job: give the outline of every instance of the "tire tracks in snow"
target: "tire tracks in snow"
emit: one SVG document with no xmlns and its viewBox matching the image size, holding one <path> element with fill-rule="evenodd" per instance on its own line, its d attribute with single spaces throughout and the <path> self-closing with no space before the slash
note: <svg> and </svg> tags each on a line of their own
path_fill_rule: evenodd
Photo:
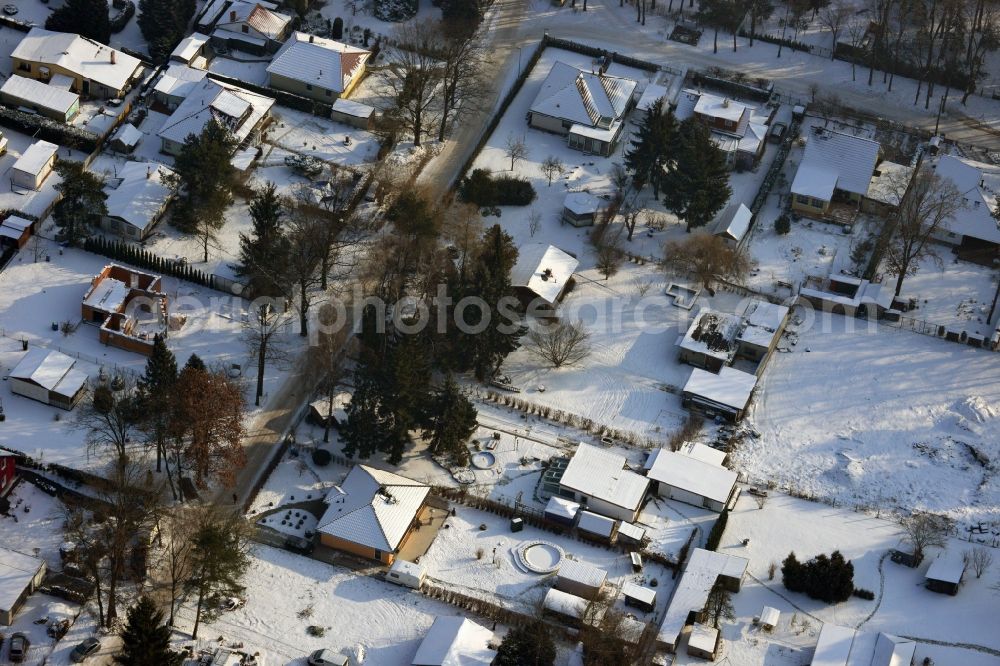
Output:
<svg viewBox="0 0 1000 666">
<path fill-rule="evenodd" d="M 879 583 L 879 590 L 877 599 L 874 607 L 870 613 L 856 625 L 855 629 L 859 630 L 878 612 L 884 596 L 885 580 L 884 567 L 884 561 L 889 554 L 887 550 L 880 558 L 878 563 Z"/>
</svg>

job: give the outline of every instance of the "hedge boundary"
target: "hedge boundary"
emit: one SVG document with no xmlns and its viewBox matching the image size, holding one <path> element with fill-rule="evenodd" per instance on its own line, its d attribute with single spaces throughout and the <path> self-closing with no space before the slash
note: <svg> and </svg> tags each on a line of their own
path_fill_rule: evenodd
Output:
<svg viewBox="0 0 1000 666">
<path fill-rule="evenodd" d="M 84 241 L 83 250 L 101 255 L 113 260 L 133 265 L 137 267 L 191 282 L 196 284 L 228 293 L 226 289 L 217 286 L 214 275 L 206 273 L 185 263 L 178 263 L 163 258 L 148 251 L 141 247 L 116 240 L 109 240 L 102 236 L 91 236 Z"/>
</svg>

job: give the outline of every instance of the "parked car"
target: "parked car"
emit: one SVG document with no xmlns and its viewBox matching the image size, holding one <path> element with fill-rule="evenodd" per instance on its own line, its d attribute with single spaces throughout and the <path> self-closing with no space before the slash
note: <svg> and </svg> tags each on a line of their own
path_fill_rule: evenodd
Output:
<svg viewBox="0 0 1000 666">
<path fill-rule="evenodd" d="M 3 8 L 3 12 L 5 15 L 12 16 L 17 14 L 19 10 L 17 6 L 13 4 L 6 4 Z"/>
<path fill-rule="evenodd" d="M 101 643 L 95 638 L 91 637 L 86 639 L 76 646 L 70 654 L 70 658 L 72 662 L 77 663 L 83 662 L 90 656 L 97 652 L 101 648 Z"/>
<path fill-rule="evenodd" d="M 773 143 L 780 143 L 784 138 L 787 128 L 786 124 L 777 121 L 772 127 L 769 136 L 770 141 Z"/>
<path fill-rule="evenodd" d="M 315 651 L 309 655 L 307 662 L 309 666 L 349 666 L 348 658 L 342 654 L 333 652 L 331 649 L 321 649 Z"/>
<path fill-rule="evenodd" d="M 9 648 L 9 657 L 12 663 L 22 663 L 25 659 L 31 643 L 25 634 L 19 632 L 12 635 Z"/>
</svg>

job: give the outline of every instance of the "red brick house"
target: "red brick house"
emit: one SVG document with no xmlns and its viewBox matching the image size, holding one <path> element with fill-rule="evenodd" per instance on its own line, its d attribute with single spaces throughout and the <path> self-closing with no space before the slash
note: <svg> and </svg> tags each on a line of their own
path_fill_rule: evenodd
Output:
<svg viewBox="0 0 1000 666">
<path fill-rule="evenodd" d="M 15 462 L 15 458 L 13 455 L 0 453 L 0 497 L 4 496 L 9 492 L 13 485 L 16 473 Z"/>
</svg>

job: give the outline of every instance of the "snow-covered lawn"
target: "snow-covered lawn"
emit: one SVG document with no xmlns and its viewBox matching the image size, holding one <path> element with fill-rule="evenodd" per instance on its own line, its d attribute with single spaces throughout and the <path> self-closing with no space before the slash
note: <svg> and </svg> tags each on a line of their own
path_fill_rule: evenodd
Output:
<svg viewBox="0 0 1000 666">
<path fill-rule="evenodd" d="M 987 318 L 996 289 L 998 274 L 995 270 L 976 264 L 957 260 L 947 247 L 936 248 L 942 264 L 940 265 L 930 257 L 922 261 L 916 274 L 905 278 L 901 294 L 902 298 L 913 298 L 917 300 L 917 309 L 907 312 L 906 316 L 989 338 L 993 330 L 988 326 Z M 895 277 L 887 276 L 886 280 L 891 288 L 895 288 Z"/>
<path fill-rule="evenodd" d="M 219 637 L 265 648 L 265 666 L 284 666 L 289 663 L 304 664 L 304 657 L 313 650 L 327 648 L 348 653 L 360 646 L 365 647 L 365 666 L 397 666 L 410 662 L 435 616 L 461 614 L 456 609 L 424 598 L 414 591 L 372 577 L 265 546 L 255 546 L 252 551 L 251 567 L 242 582 L 247 588 L 247 603 L 237 610 L 225 613 L 214 622 L 202 625 L 200 636 Z M 194 619 L 194 605 L 189 600 L 179 608 L 179 628 L 190 632 Z M 313 637 L 305 631 L 311 625 L 325 627 L 326 637 Z"/>
<path fill-rule="evenodd" d="M 266 142 L 272 145 L 294 153 L 309 155 L 324 161 L 340 165 L 357 165 L 373 161 L 377 154 L 379 145 L 377 137 L 370 132 L 306 113 L 283 107 L 274 107 L 273 112 L 274 119 L 268 130 Z"/>
<path fill-rule="evenodd" d="M 34 485 L 22 480 L 8 497 L 11 507 L 9 516 L 0 515 L 0 544 L 7 548 L 44 559 L 49 568 L 61 569 L 59 546 L 63 542 L 62 533 L 65 511 L 63 505 L 57 500 L 37 489 Z"/>
<path fill-rule="evenodd" d="M 749 419 L 762 434 L 759 438 L 747 438 L 734 454 L 737 468 L 754 480 L 770 480 L 806 493 L 837 499 L 840 503 L 888 507 L 906 512 L 915 509 L 942 511 L 967 524 L 982 521 L 1000 523 L 1000 484 L 994 472 L 977 463 L 971 452 L 973 448 L 994 462 L 1000 455 L 1000 442 L 994 434 L 1000 422 L 1000 355 L 934 338 L 834 316 L 823 316 L 800 327 L 798 344 L 791 353 L 775 354 L 763 379 Z"/>
<path fill-rule="evenodd" d="M 260 57 L 247 53 L 237 52 L 237 58 L 217 56 L 210 61 L 208 70 L 241 81 L 262 86 L 266 86 L 268 82 L 268 74 L 266 69 L 270 62 L 270 58 Z"/>
<path fill-rule="evenodd" d="M 879 561 L 887 550 L 898 546 L 901 534 L 897 523 L 780 494 L 773 494 L 761 510 L 751 497 L 743 496 L 730 517 L 720 550 L 751 559 L 742 591 L 732 596 L 738 620 L 723 626 L 724 653 L 732 663 L 747 666 L 806 663 L 824 621 L 868 632 L 879 632 L 958 643 L 964 642 L 996 649 L 1000 646 L 996 633 L 989 630 L 996 596 L 990 588 L 1000 577 L 1000 568 L 995 566 L 980 580 L 969 574 L 956 598 L 923 589 L 923 577 L 936 552 L 932 551 L 921 567 L 910 569 L 887 560 L 883 561 L 884 587 L 880 603 L 856 598 L 831 606 L 785 590 L 781 583 L 780 562 L 793 550 L 801 561 L 819 554 L 839 550 L 855 565 L 854 585 L 880 593 Z M 986 665 L 996 663 L 996 657 L 971 650 L 918 644 L 915 664 L 930 655 L 938 664 Z M 770 634 L 762 632 L 750 622 L 766 604 L 778 609 L 782 615 L 778 627 Z M 964 551 L 970 546 L 962 541 L 950 540 L 949 547 Z M 768 568 L 774 562 L 779 568 L 771 581 Z M 685 657 L 676 663 L 696 663 Z M 743 547 L 741 541 L 750 538 L 749 546 Z"/>
<path fill-rule="evenodd" d="M 24 212 L 36 216 L 40 215 L 55 198 L 56 194 L 55 187 L 62 180 L 55 171 L 51 172 L 37 191 L 23 189 L 19 187 L 12 187 L 10 169 L 26 150 L 35 143 L 36 139 L 5 127 L 0 127 L 0 131 L 9 142 L 6 153 L 0 157 L 0 210 L 12 210 Z M 83 152 L 60 146 L 56 156 L 58 160 L 82 160 L 87 156 Z M 1 31 L 10 31 L 5 28 Z"/>
</svg>

